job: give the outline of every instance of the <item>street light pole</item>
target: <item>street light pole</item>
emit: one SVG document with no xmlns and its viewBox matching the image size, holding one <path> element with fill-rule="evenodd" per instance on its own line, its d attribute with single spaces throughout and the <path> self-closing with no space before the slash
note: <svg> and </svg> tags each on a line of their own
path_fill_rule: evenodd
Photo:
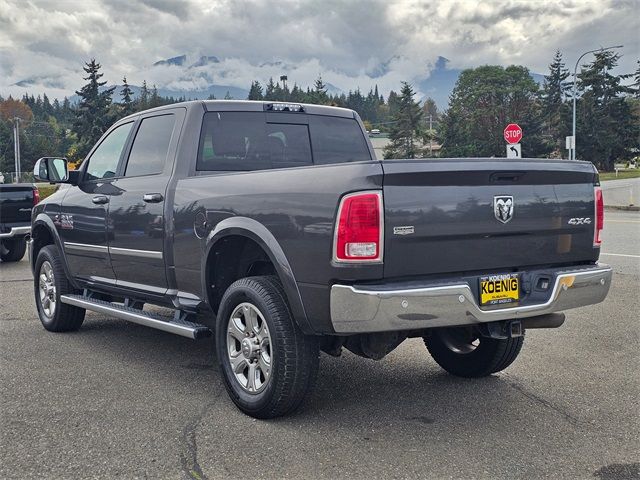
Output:
<svg viewBox="0 0 640 480">
<path fill-rule="evenodd" d="M 576 89 L 577 83 L 577 68 L 580 61 L 583 57 L 591 53 L 602 52 L 623 47 L 623 45 L 616 45 L 618 46 L 613 46 L 596 49 L 585 52 L 580 56 L 576 62 L 574 69 L 573 77 L 572 100 L 573 105 L 572 112 L 572 137 L 573 139 L 570 151 L 570 160 L 576 160 L 576 97 L 577 93 Z"/>
<path fill-rule="evenodd" d="M 433 157 L 432 135 L 432 114 L 430 114 L 429 117 L 429 151 L 430 157 Z"/>
<path fill-rule="evenodd" d="M 14 117 L 14 123 L 15 121 L 14 130 L 14 146 L 15 174 L 14 183 L 19 183 L 21 165 L 20 154 L 19 129 L 19 123 L 21 119 L 18 117 Z"/>
</svg>

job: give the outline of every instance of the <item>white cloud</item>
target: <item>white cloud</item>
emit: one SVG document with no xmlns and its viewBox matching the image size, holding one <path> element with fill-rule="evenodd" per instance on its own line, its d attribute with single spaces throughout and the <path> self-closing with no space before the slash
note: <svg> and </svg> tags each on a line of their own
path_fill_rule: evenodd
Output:
<svg viewBox="0 0 640 480">
<path fill-rule="evenodd" d="M 113 84 L 126 75 L 132 83 L 146 82 L 172 88 L 199 88 L 213 82 L 247 89 L 254 78 L 263 81 L 287 73 L 290 80 L 306 87 L 321 73 L 326 81 L 342 89 L 369 88 L 376 82 L 383 93 L 398 88 L 401 80 L 415 81 L 425 78 L 438 55 L 451 59 L 450 67 L 466 68 L 489 63 L 526 65 L 532 70 L 544 74 L 556 49 L 561 49 L 569 65 L 582 51 L 613 44 L 625 43 L 620 71 L 633 71 L 640 51 L 640 3 L 636 0 L 589 0 L 417 1 L 289 0 L 275 1 L 194 0 L 178 2 L 169 0 L 70 0 L 46 1 L 0 0 L 0 94 L 20 95 L 27 89 L 13 85 L 26 79 L 34 79 L 33 93 L 44 91 L 53 96 L 70 95 L 82 85 L 82 63 L 94 56 L 103 66 L 104 78 Z M 187 53 L 192 61 L 202 55 L 215 55 L 221 62 L 188 71 L 174 67 L 151 67 L 157 60 Z"/>
</svg>

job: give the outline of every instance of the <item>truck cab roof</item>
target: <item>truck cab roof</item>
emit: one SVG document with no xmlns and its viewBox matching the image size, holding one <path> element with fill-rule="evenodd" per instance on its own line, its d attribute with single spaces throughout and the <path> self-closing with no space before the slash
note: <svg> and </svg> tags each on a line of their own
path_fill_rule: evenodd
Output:
<svg viewBox="0 0 640 480">
<path fill-rule="evenodd" d="M 205 111 L 269 111 L 287 113 L 297 113 L 340 117 L 347 118 L 357 118 L 357 113 L 353 110 L 340 107 L 280 101 L 227 100 L 196 100 L 170 104 L 139 112 L 130 115 L 126 118 L 134 118 L 143 113 L 155 112 L 180 107 L 185 107 L 188 109 L 204 107 Z"/>
</svg>

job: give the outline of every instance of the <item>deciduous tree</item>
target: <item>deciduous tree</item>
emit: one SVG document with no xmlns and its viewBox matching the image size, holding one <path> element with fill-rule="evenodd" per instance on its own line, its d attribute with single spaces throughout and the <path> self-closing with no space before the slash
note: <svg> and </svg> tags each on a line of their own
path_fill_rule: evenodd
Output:
<svg viewBox="0 0 640 480">
<path fill-rule="evenodd" d="M 527 68 L 522 66 L 511 66 L 507 67 L 487 65 L 473 69 L 463 70 L 451 95 L 449 107 L 440 124 L 440 137 L 442 144 L 441 156 L 463 157 L 506 156 L 503 130 L 508 123 L 517 123 L 523 128 L 525 137 L 522 144 L 523 156 L 544 156 L 548 151 L 548 147 L 543 143 L 541 135 L 542 129 L 538 96 L 538 86 L 531 76 Z"/>
</svg>

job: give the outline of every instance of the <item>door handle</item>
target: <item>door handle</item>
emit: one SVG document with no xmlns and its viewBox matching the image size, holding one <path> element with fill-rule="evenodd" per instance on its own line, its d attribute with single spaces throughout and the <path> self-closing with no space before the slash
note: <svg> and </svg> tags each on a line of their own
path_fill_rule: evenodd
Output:
<svg viewBox="0 0 640 480">
<path fill-rule="evenodd" d="M 92 202 L 95 204 L 105 204 L 109 202 L 109 198 L 107 196 L 103 195 L 97 195 L 92 198 Z"/>
<path fill-rule="evenodd" d="M 148 194 L 144 194 L 143 198 L 144 202 L 151 203 L 158 203 L 163 201 L 163 195 L 159 193 L 146 193 Z"/>
</svg>

